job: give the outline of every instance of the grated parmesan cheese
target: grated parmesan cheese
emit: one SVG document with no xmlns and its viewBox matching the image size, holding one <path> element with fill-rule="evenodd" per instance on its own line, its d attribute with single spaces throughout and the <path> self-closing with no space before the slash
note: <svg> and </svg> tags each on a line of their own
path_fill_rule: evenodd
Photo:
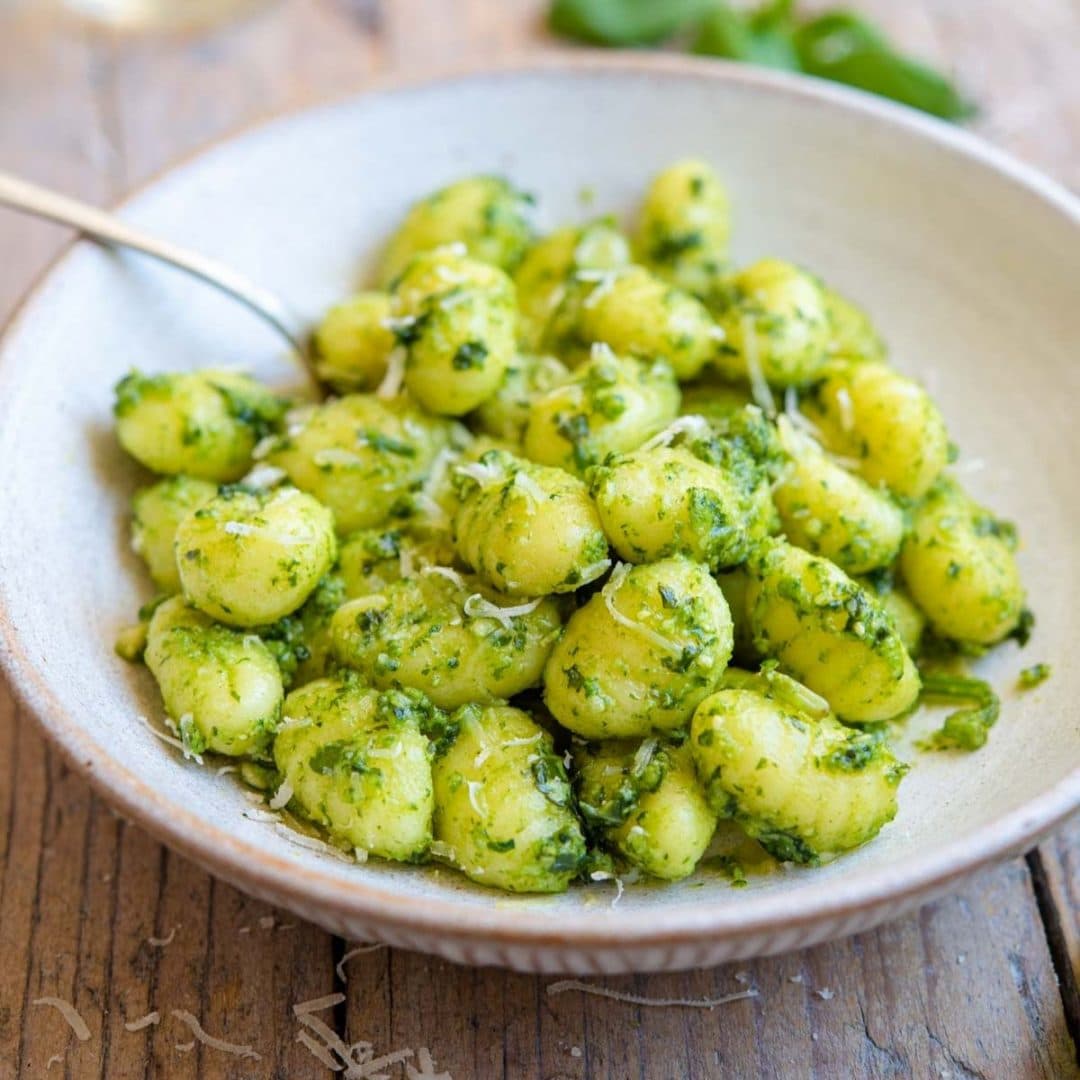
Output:
<svg viewBox="0 0 1080 1080">
<path fill-rule="evenodd" d="M 623 880 L 610 872 L 604 871 L 595 871 L 590 874 L 590 879 L 595 882 L 614 881 L 616 888 L 616 894 L 611 903 L 611 907 L 615 907 L 622 898 L 625 890 Z"/>
<path fill-rule="evenodd" d="M 269 801 L 268 805 L 271 810 L 276 811 L 283 809 L 293 797 L 294 791 L 292 785 L 286 777 L 282 781 L 273 797 Z"/>
<path fill-rule="evenodd" d="M 576 980 L 561 980 L 547 985 L 546 992 L 550 995 L 573 991 L 646 1007 L 684 1007 L 710 1010 L 719 1006 L 736 1001 L 757 997 L 757 991 L 752 989 L 716 998 L 655 998 L 606 988 Z"/>
<path fill-rule="evenodd" d="M 535 611 L 543 601 L 544 597 L 538 597 L 530 601 L 514 606 L 501 607 L 487 600 L 480 593 L 474 593 L 467 598 L 463 606 L 464 613 L 471 618 L 491 618 L 497 621 L 507 630 L 512 629 L 512 619 L 525 616 Z"/>
<path fill-rule="evenodd" d="M 181 740 L 166 734 L 157 729 L 145 716 L 139 715 L 138 719 L 151 733 L 161 741 L 179 750 L 186 759 L 193 760 L 202 765 L 203 761 L 200 755 L 191 753 Z"/>
<path fill-rule="evenodd" d="M 610 270 L 600 271 L 578 270 L 575 275 L 578 280 L 595 282 L 595 286 L 584 300 L 583 305 L 585 309 L 592 309 L 611 293 L 618 279 L 618 271 Z"/>
<path fill-rule="evenodd" d="M 846 433 L 853 431 L 855 426 L 855 417 L 854 406 L 849 391 L 845 386 L 837 389 L 836 398 L 839 409 L 841 430 Z"/>
<path fill-rule="evenodd" d="M 91 1034 L 87 1025 L 73 1004 L 67 1000 L 54 996 L 46 996 L 32 1000 L 32 1005 L 51 1007 L 58 1010 L 80 1042 L 89 1040 Z"/>
<path fill-rule="evenodd" d="M 250 1046 L 234 1044 L 212 1036 L 205 1032 L 198 1020 L 193 1014 L 185 1010 L 173 1009 L 172 1015 L 187 1025 L 198 1042 L 213 1049 L 242 1058 L 250 1058 L 256 1060 L 261 1060 L 261 1055 Z"/>
<path fill-rule="evenodd" d="M 335 966 L 335 970 L 339 979 L 344 983 L 348 981 L 345 972 L 345 966 L 348 961 L 356 956 L 380 950 L 386 948 L 385 943 L 374 943 L 372 944 L 365 944 L 357 946 L 344 953 L 341 958 Z"/>
<path fill-rule="evenodd" d="M 453 468 L 455 473 L 469 477 L 482 486 L 492 485 L 504 481 L 506 477 L 504 469 L 496 463 L 475 461 L 457 465 Z"/>
<path fill-rule="evenodd" d="M 507 749 L 530 745 L 535 743 L 543 738 L 543 733 L 539 732 L 532 736 L 513 739 L 504 741 L 501 745 L 502 749 Z"/>
<path fill-rule="evenodd" d="M 132 1021 L 125 1021 L 124 1026 L 126 1030 L 133 1033 L 143 1030 L 148 1027 L 160 1024 L 160 1013 L 156 1011 L 151 1011 L 145 1015 Z"/>
<path fill-rule="evenodd" d="M 436 455 L 432 461 L 427 477 L 424 482 L 421 489 L 423 493 L 433 498 L 443 485 L 451 462 L 460 456 L 460 452 L 445 446 Z M 416 438 L 424 437 L 422 431 L 412 436 Z"/>
<path fill-rule="evenodd" d="M 372 1043 L 361 1042 L 349 1045 L 328 1025 L 314 1014 L 325 1009 L 337 1006 L 345 1000 L 345 994 L 333 993 L 317 999 L 294 1004 L 293 1009 L 294 1015 L 313 1035 L 297 1039 L 325 1064 L 328 1058 L 333 1062 L 329 1067 L 336 1071 L 342 1071 L 346 1080 L 378 1080 L 386 1074 L 381 1071 L 414 1055 L 411 1049 L 393 1051 L 378 1058 L 374 1057 Z"/>
<path fill-rule="evenodd" d="M 641 445 L 639 451 L 645 452 L 659 447 L 668 446 L 679 434 L 686 434 L 694 438 L 706 438 L 711 432 L 711 428 L 708 422 L 703 416 L 696 414 L 692 414 L 679 417 L 658 433 Z"/>
<path fill-rule="evenodd" d="M 580 571 L 580 583 L 579 587 L 589 583 L 595 580 L 604 574 L 612 565 L 611 560 L 608 558 L 588 565 Z"/>
<path fill-rule="evenodd" d="M 146 939 L 148 945 L 157 948 L 164 948 L 171 944 L 175 938 L 179 925 L 174 925 L 166 936 L 160 938 L 152 936 Z"/>
<path fill-rule="evenodd" d="M 514 474 L 513 481 L 514 486 L 521 489 L 524 494 L 538 504 L 546 502 L 549 497 L 538 484 L 523 468 Z"/>
<path fill-rule="evenodd" d="M 288 477 L 286 471 L 278 467 L 266 464 L 257 464 L 241 479 L 241 484 L 247 487 L 263 490 L 273 487 Z"/>
<path fill-rule="evenodd" d="M 296 1036 L 296 1041 L 302 1044 L 319 1062 L 332 1071 L 339 1072 L 344 1067 L 331 1053 L 325 1046 L 305 1031 L 301 1031 Z"/>
<path fill-rule="evenodd" d="M 609 581 L 605 584 L 601 592 L 606 607 L 615 622 L 647 639 L 658 647 L 676 656 L 682 655 L 682 648 L 674 642 L 642 623 L 623 614 L 614 606 L 614 595 L 618 592 L 630 570 L 629 564 L 617 563 Z"/>
<path fill-rule="evenodd" d="M 448 530 L 450 525 L 449 517 L 443 507 L 432 497 L 423 491 L 414 494 L 413 505 L 416 511 L 426 519 L 429 526 L 436 530 Z"/>
<path fill-rule="evenodd" d="M 452 846 L 443 841 L 437 840 L 433 840 L 429 846 L 429 854 L 435 858 L 441 859 L 454 865 L 457 862 L 456 851 Z"/>
<path fill-rule="evenodd" d="M 407 1080 L 454 1080 L 448 1071 L 435 1072 L 436 1067 L 430 1050 L 426 1047 L 418 1047 L 416 1054 L 419 1070 L 406 1062 L 405 1067 Z"/>
<path fill-rule="evenodd" d="M 483 799 L 483 781 L 467 781 L 468 799 L 473 810 L 479 817 L 486 818 L 488 814 L 488 809 L 486 805 L 486 800 Z"/>
<path fill-rule="evenodd" d="M 295 845 L 304 849 L 330 856 L 342 862 L 353 864 L 354 859 L 339 849 L 322 841 L 291 828 L 279 819 L 275 819 L 275 831 Z"/>
<path fill-rule="evenodd" d="M 741 321 L 743 348 L 752 395 L 756 403 L 768 417 L 775 416 L 777 411 L 775 401 L 760 364 L 756 331 L 751 318 L 743 314 Z"/>
<path fill-rule="evenodd" d="M 464 590 L 466 587 L 466 582 L 460 573 L 449 567 L 430 565 L 421 568 L 420 573 L 423 575 L 433 575 L 442 577 L 451 582 L 460 589 Z"/>
<path fill-rule="evenodd" d="M 659 745 L 659 740 L 653 737 L 645 739 L 636 751 L 633 759 L 631 773 L 635 776 L 640 776 L 648 766 Z"/>
<path fill-rule="evenodd" d="M 388 358 L 386 374 L 375 391 L 375 396 L 383 401 L 395 398 L 400 392 L 404 377 L 407 354 L 406 349 L 400 345 L 392 349 Z M 388 327 L 392 330 L 396 329 L 395 325 Z M 388 324 L 394 320 L 387 320 Z"/>
</svg>

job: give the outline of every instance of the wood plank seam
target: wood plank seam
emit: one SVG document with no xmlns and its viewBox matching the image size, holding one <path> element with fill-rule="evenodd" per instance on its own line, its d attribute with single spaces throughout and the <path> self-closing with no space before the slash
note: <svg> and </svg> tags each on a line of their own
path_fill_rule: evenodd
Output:
<svg viewBox="0 0 1080 1080">
<path fill-rule="evenodd" d="M 1024 856 L 1030 873 L 1039 916 L 1057 979 L 1067 1026 L 1077 1057 L 1077 1063 L 1080 1068 L 1080 989 L 1070 955 L 1064 921 L 1075 913 L 1060 910 L 1049 883 L 1047 870 L 1040 848 L 1034 848 Z"/>
</svg>

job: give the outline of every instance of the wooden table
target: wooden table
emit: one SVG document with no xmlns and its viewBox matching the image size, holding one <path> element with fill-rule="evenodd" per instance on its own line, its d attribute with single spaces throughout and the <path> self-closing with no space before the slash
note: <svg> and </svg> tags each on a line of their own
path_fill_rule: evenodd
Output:
<svg viewBox="0 0 1080 1080">
<path fill-rule="evenodd" d="M 237 893 L 116 818 L 44 744 L 35 725 L 0 684 L 0 1076 L 324 1077 L 329 1074 L 298 1041 L 291 1003 L 344 989 L 348 1000 L 325 1017 L 350 1042 L 369 1040 L 375 1053 L 428 1046 L 439 1069 L 457 1078 L 652 1077 L 1063 1077 L 1077 1075 L 1074 1041 L 1080 1031 L 1080 928 L 1080 823 L 1074 822 L 1031 854 L 974 878 L 957 894 L 875 932 L 783 957 L 684 974 L 607 980 L 607 985 L 651 996 L 710 996 L 755 986 L 760 996 L 714 1011 L 646 1008 L 572 993 L 548 996 L 543 979 L 489 970 L 466 970 L 406 952 L 374 951 L 350 959 L 344 988 L 333 972 L 347 944 Z M 105 204 L 185 152 L 250 120 L 363 86 L 375 77 L 555 46 L 543 35 L 540 0 L 287 0 L 202 39 L 123 40 L 70 25 L 60 31 L 41 0 L 0 0 L 0 165 Z M 910 47 L 957 69 L 983 109 L 982 133 L 1073 186 L 1080 186 L 1080 13 L 1071 0 L 913 0 L 904 4 L 863 2 Z M 0 211 L 0 314 L 5 314 L 66 237 L 63 231 Z M 189 1010 L 213 1036 L 256 1047 L 262 1059 L 237 1059 L 201 1045 L 184 1052 L 190 1033 L 170 1011 Z M 57 1011 L 31 1003 L 50 994 L 74 1001 L 91 1034 L 78 1042 Z M 124 1023 L 160 1010 L 161 1024 L 130 1033 Z"/>
</svg>

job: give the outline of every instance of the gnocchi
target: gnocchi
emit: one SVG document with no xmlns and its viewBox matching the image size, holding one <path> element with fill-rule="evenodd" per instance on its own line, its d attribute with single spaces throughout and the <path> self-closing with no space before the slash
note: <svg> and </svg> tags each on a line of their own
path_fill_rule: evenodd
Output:
<svg viewBox="0 0 1080 1080">
<path fill-rule="evenodd" d="M 249 377 L 220 369 L 158 375 L 131 372 L 115 388 L 118 443 L 151 473 L 132 498 L 131 542 L 159 593 L 115 642 L 118 656 L 147 664 L 184 756 L 219 755 L 290 824 L 315 832 L 347 857 L 451 866 L 477 886 L 542 895 L 605 879 L 680 881 L 708 866 L 719 820 L 755 854 L 750 862 L 818 864 L 870 841 L 897 813 L 899 784 L 908 768 L 889 741 L 923 697 L 966 701 L 920 749 L 977 749 L 1003 709 L 988 683 L 934 668 L 943 650 L 958 659 L 1031 632 L 1014 527 L 977 503 L 947 469 L 954 455 L 943 415 L 924 388 L 893 365 L 873 321 L 859 305 L 803 268 L 777 258 L 731 264 L 729 198 L 710 163 L 686 158 L 656 174 L 627 233 L 608 217 L 534 234 L 530 200 L 502 178 L 466 177 L 415 203 L 387 245 L 375 284 L 331 306 L 313 332 L 314 372 L 337 397 L 291 402 Z"/>
</svg>

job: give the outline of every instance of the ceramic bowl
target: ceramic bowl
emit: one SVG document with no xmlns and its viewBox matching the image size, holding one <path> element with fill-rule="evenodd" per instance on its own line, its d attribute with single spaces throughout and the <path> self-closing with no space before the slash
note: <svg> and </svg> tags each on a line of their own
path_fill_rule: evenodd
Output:
<svg viewBox="0 0 1080 1080">
<path fill-rule="evenodd" d="M 127 498 L 143 478 L 111 434 L 111 387 L 132 365 L 156 371 L 235 363 L 273 380 L 289 375 L 279 344 L 247 311 L 167 268 L 80 242 L 55 265 L 8 328 L 0 364 L 0 647 L 5 669 L 49 736 L 117 809 L 168 844 L 237 886 L 353 939 L 376 939 L 464 962 L 577 973 L 677 969 L 792 948 L 867 928 L 939 893 L 982 864 L 1018 853 L 1080 803 L 1078 560 L 1080 427 L 1074 415 L 1079 397 L 1080 209 L 1066 192 L 969 135 L 888 103 L 813 81 L 680 58 L 595 58 L 585 55 L 365 95 L 276 121 L 218 146 L 160 178 L 122 206 L 129 220 L 227 261 L 292 301 L 311 318 L 361 280 L 372 255 L 412 199 L 464 174 L 495 171 L 539 194 L 541 225 L 632 209 L 652 173 L 675 158 L 694 154 L 714 163 L 731 189 L 737 261 L 775 253 L 807 265 L 873 312 L 900 368 L 924 380 L 943 406 L 970 488 L 1023 526 L 1022 567 L 1039 624 L 1023 655 L 1010 643 L 976 666 L 1003 690 L 1003 714 L 986 747 L 975 755 L 922 755 L 902 786 L 898 818 L 865 848 L 819 869 L 792 869 L 761 877 L 742 890 L 704 872 L 679 885 L 630 887 L 615 907 L 611 888 L 576 889 L 556 898 L 511 897 L 473 886 L 450 871 L 343 863 L 290 843 L 272 824 L 244 816 L 249 804 L 234 779 L 180 760 L 138 721 L 162 711 L 149 674 L 113 655 L 114 635 L 152 591 L 127 540 Z M 1039 659 L 1053 664 L 1054 677 L 1034 692 L 1014 691 L 1018 669 Z"/>
</svg>

